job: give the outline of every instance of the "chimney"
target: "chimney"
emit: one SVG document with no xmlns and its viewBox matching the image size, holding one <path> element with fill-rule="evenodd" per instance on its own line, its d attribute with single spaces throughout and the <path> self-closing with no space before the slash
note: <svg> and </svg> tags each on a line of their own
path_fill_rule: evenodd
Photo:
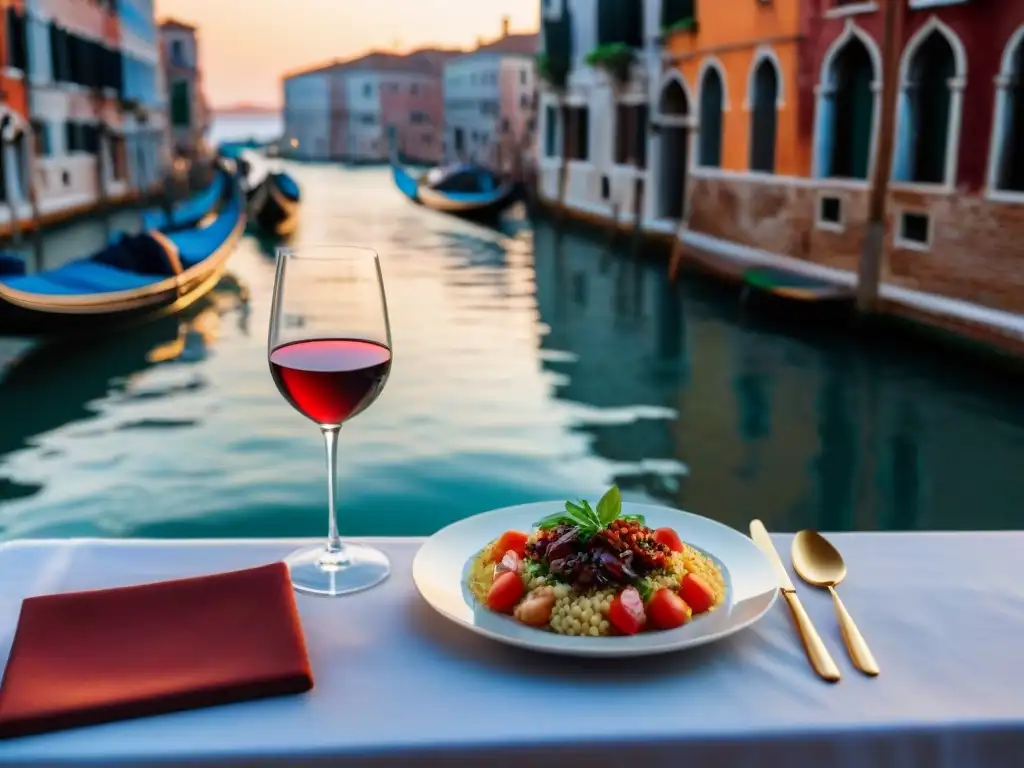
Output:
<svg viewBox="0 0 1024 768">
<path fill-rule="evenodd" d="M 502 17 L 502 38 L 509 36 L 510 17 L 506 15 Z"/>
</svg>

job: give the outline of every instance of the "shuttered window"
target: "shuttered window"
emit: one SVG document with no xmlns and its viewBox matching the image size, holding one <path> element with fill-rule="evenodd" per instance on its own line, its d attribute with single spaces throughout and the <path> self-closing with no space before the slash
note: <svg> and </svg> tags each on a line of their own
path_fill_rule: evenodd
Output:
<svg viewBox="0 0 1024 768">
<path fill-rule="evenodd" d="M 660 24 L 661 29 L 664 30 L 683 20 L 695 18 L 695 4 L 694 0 L 662 0 Z"/>
<path fill-rule="evenodd" d="M 560 58 L 566 61 L 571 61 L 573 54 L 573 37 L 571 15 L 566 4 L 560 17 L 556 19 L 543 19 L 544 51 L 549 57 Z"/>
<path fill-rule="evenodd" d="M 191 96 L 188 81 L 177 81 L 172 84 L 171 93 L 171 121 L 173 126 L 182 127 L 186 127 L 191 125 Z"/>
<path fill-rule="evenodd" d="M 7 66 L 23 70 L 28 68 L 26 36 L 27 30 L 25 15 L 12 7 L 8 7 L 6 13 L 8 56 Z"/>
<path fill-rule="evenodd" d="M 548 105 L 545 110 L 545 138 L 544 145 L 545 149 L 544 153 L 546 157 L 555 157 L 557 150 L 558 110 L 556 106 Z"/>
<path fill-rule="evenodd" d="M 643 11 L 644 3 L 637 0 L 598 0 L 597 17 L 597 41 L 599 46 L 620 43 L 636 48 L 643 47 Z"/>
</svg>

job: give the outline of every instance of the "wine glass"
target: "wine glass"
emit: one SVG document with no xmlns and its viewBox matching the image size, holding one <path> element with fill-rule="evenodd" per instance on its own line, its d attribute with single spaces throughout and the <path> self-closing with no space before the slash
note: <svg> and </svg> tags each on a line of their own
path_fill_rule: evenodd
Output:
<svg viewBox="0 0 1024 768">
<path fill-rule="evenodd" d="M 269 334 L 268 354 L 271 373 L 279 392 L 298 412 L 318 425 L 323 434 L 327 451 L 329 532 L 327 542 L 295 551 L 285 559 L 295 590 L 331 597 L 367 589 L 383 581 L 390 572 L 389 560 L 382 551 L 360 544 L 341 542 L 336 515 L 336 447 L 342 425 L 369 407 L 383 390 L 391 369 L 391 336 L 383 281 L 378 255 L 370 249 L 345 246 L 302 246 L 296 249 L 278 249 Z"/>
</svg>

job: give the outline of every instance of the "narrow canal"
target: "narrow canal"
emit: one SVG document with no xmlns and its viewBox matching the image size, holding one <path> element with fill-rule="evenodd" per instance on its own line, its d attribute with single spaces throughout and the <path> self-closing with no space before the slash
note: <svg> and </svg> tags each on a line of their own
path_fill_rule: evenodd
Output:
<svg viewBox="0 0 1024 768">
<path fill-rule="evenodd" d="M 1024 519 L 1024 404 L 1011 387 L 917 347 L 866 350 L 827 332 L 773 327 L 741 313 L 732 297 L 690 279 L 672 286 L 661 268 L 607 251 L 599 242 L 513 221 L 502 233 L 417 209 L 400 198 L 384 169 L 351 170 L 321 165 L 292 167 L 306 198 L 300 242 L 370 244 L 382 254 L 395 344 L 393 376 L 378 403 L 342 431 L 340 454 L 341 523 L 345 534 L 424 535 L 457 518 L 496 507 L 535 500 L 596 495 L 615 480 L 628 498 L 674 504 L 743 529 L 757 515 L 775 530 L 1020 528 Z M 326 490 L 320 435 L 280 398 L 268 374 L 265 344 L 274 261 L 253 238 L 246 238 L 231 262 L 231 279 L 191 314 L 79 346 L 31 349 L 0 372 L 0 536 L 126 536 L 187 537 L 323 535 Z"/>
</svg>

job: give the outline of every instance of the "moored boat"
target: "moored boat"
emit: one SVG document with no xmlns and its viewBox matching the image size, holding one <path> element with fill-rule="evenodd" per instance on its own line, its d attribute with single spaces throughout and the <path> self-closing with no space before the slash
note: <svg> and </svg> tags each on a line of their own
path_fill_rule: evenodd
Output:
<svg viewBox="0 0 1024 768">
<path fill-rule="evenodd" d="M 32 274 L 0 274 L 0 335 L 30 335 L 41 336 L 92 333 L 135 320 L 179 311 L 209 292 L 220 280 L 232 252 L 245 227 L 246 207 L 239 185 L 232 179 L 223 190 L 224 198 L 215 217 L 207 226 L 168 232 L 154 230 L 135 235 L 124 235 L 116 242 L 89 257 L 72 261 L 54 269 Z"/>
<path fill-rule="evenodd" d="M 258 225 L 268 234 L 276 236 L 285 236 L 293 232 L 298 223 L 300 199 L 300 190 L 298 184 L 289 174 L 282 172 L 269 172 L 256 190 L 250 204 L 253 218 Z"/>
<path fill-rule="evenodd" d="M 283 171 L 271 171 L 264 157 L 250 149 L 234 149 L 222 148 L 222 153 L 235 164 L 240 182 L 248 202 L 250 219 L 267 235 L 274 237 L 283 237 L 294 231 L 298 224 L 301 195 L 298 184 L 293 177 Z"/>
<path fill-rule="evenodd" d="M 218 168 L 211 184 L 203 191 L 171 207 L 170 212 L 160 207 L 149 208 L 141 213 L 142 229 L 147 230 L 174 231 L 198 226 L 216 213 L 218 207 L 225 199 L 225 189 L 231 182 L 230 174 L 222 168 Z"/>
<path fill-rule="evenodd" d="M 494 219 L 522 197 L 520 186 L 511 180 L 501 178 L 496 174 L 480 166 L 465 163 L 432 169 L 418 178 L 413 177 L 393 158 L 391 163 L 394 181 L 399 190 L 413 202 L 438 211 L 468 218 L 481 219 Z"/>
<path fill-rule="evenodd" d="M 838 307 L 851 306 L 856 298 L 852 286 L 842 285 L 785 269 L 769 266 L 748 267 L 743 273 L 742 278 L 745 296 L 755 294 L 778 301 L 812 304 L 826 304 Z"/>
</svg>

